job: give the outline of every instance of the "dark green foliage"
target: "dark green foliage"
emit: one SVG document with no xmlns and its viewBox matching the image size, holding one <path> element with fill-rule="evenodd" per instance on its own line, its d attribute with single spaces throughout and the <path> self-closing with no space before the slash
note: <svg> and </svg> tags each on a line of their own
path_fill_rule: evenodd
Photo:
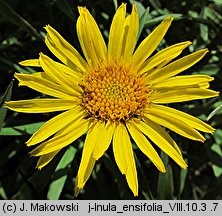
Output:
<svg viewBox="0 0 222 216">
<path fill-rule="evenodd" d="M 34 0 L 0 0 L 0 130 L 3 126 L 0 135 L 0 199 L 73 199 L 75 178 L 81 158 L 83 142 L 85 137 L 76 141 L 73 145 L 61 151 L 48 166 L 39 171 L 35 168 L 37 160 L 29 157 L 28 153 L 32 148 L 26 147 L 25 142 L 43 123 L 56 114 L 25 114 L 8 111 L 3 107 L 4 102 L 11 99 L 15 100 L 35 98 L 42 95 L 25 87 L 18 87 L 16 79 L 12 85 L 14 72 L 27 73 L 37 72 L 32 68 L 18 66 L 19 61 L 31 58 L 37 58 L 40 51 L 56 60 L 44 43 L 45 25 L 49 24 L 61 33 L 61 35 L 81 52 L 76 33 L 75 25 L 78 17 L 77 5 L 86 6 L 94 16 L 107 42 L 109 28 L 115 10 L 122 2 L 115 0 L 83 0 L 48 0 L 44 1 Z M 176 108 L 200 118 L 205 121 L 210 113 L 216 109 L 209 117 L 208 123 L 217 129 L 214 135 L 205 135 L 207 140 L 204 144 L 186 139 L 171 132 L 170 133 L 182 150 L 183 155 L 189 166 L 187 170 L 182 170 L 169 158 L 164 154 L 159 152 L 165 162 L 168 174 L 160 174 L 154 166 L 136 147 L 135 152 L 139 181 L 139 199 L 222 199 L 222 101 L 220 97 L 207 100 L 193 101 L 188 103 L 174 104 Z M 198 1 L 188 0 L 179 1 L 175 0 L 170 1 L 158 0 L 130 0 L 127 7 L 128 12 L 130 12 L 130 4 L 136 3 L 140 14 L 140 35 L 139 42 L 161 21 L 168 15 L 172 15 L 175 19 L 164 40 L 157 49 L 161 49 L 172 44 L 188 40 L 194 42 L 183 54 L 207 47 L 210 51 L 202 61 L 183 74 L 191 74 L 201 73 L 214 76 L 215 80 L 211 84 L 213 90 L 221 91 L 222 74 L 222 0 L 202 0 Z M 111 147 L 107 152 L 97 163 L 94 170 L 83 191 L 79 193 L 78 199 L 136 199 L 129 189 L 124 176 L 122 176 L 114 160 Z"/>
</svg>

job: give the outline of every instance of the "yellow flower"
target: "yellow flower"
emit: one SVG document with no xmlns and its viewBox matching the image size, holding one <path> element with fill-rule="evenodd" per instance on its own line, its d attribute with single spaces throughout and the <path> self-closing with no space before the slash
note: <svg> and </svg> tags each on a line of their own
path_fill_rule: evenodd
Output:
<svg viewBox="0 0 222 216">
<path fill-rule="evenodd" d="M 163 162 L 149 141 L 155 144 L 167 154 L 181 167 L 185 169 L 187 166 L 176 143 L 164 129 L 165 127 L 187 138 L 203 142 L 205 139 L 197 130 L 211 134 L 215 129 L 202 121 L 181 111 L 165 106 L 167 104 L 213 97 L 219 93 L 208 89 L 209 83 L 214 79 L 206 75 L 177 75 L 190 67 L 203 58 L 208 51 L 207 49 L 200 50 L 172 62 L 192 42 L 186 41 L 170 46 L 150 57 L 164 36 L 174 18 L 168 17 L 147 37 L 135 48 L 138 34 L 139 22 L 137 7 L 133 5 L 131 14 L 126 17 L 126 4 L 122 4 L 118 9 L 115 14 L 110 28 L 108 46 L 107 46 L 95 21 L 87 9 L 82 7 L 78 7 L 80 15 L 77 21 L 77 31 L 79 40 L 85 59 L 54 29 L 49 25 L 45 27 L 47 34 L 45 40 L 47 46 L 50 50 L 62 63 L 57 62 L 40 53 L 39 59 L 32 59 L 21 62 L 22 66 L 30 66 L 41 67 L 43 71 L 29 75 L 16 73 L 15 77 L 19 80 L 19 86 L 27 86 L 35 90 L 52 97 L 48 98 L 14 101 L 7 102 L 5 106 L 15 111 L 29 113 L 39 113 L 59 111 L 65 111 L 44 124 L 27 142 L 27 146 L 39 145 L 29 154 L 40 157 L 36 166 L 40 169 L 50 162 L 60 150 L 73 142 L 87 132 L 76 182 L 75 193 L 78 194 L 79 190 L 83 188 L 90 175 L 96 162 L 104 153 L 112 143 L 115 160 L 122 174 L 126 176 L 127 182 L 134 195 L 138 195 L 138 185 L 137 174 L 132 145 L 130 138 L 134 140 L 138 147 L 154 164 L 162 172 L 166 172 Z"/>
</svg>

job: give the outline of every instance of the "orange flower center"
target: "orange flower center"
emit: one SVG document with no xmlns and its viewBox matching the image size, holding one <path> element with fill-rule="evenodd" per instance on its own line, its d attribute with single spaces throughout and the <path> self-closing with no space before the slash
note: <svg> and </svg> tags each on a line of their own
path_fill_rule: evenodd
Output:
<svg viewBox="0 0 222 216">
<path fill-rule="evenodd" d="M 86 109 L 88 111 L 89 115 L 99 119 L 106 120 L 127 120 L 133 117 L 137 117 L 142 116 L 142 111 L 149 103 L 148 99 L 151 92 L 143 83 L 142 78 L 134 75 L 126 67 L 118 65 L 115 63 L 103 66 L 95 70 L 93 70 L 86 76 L 82 86 L 84 92 L 82 100 L 83 105 Z"/>
</svg>

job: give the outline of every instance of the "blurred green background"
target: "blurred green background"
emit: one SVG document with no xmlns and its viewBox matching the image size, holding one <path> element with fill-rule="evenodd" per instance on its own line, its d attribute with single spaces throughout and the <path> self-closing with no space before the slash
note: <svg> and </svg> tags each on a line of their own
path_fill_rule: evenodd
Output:
<svg viewBox="0 0 222 216">
<path fill-rule="evenodd" d="M 78 17 L 77 5 L 86 6 L 94 16 L 106 40 L 108 36 L 109 28 L 116 9 L 122 2 L 115 0 L 43 0 L 0 0 L 0 129 L 2 128 L 0 135 L 0 199 L 72 199 L 76 173 L 80 162 L 84 137 L 78 140 L 60 153 L 48 166 L 39 171 L 35 167 L 38 158 L 30 158 L 28 153 L 32 148 L 26 147 L 25 142 L 42 124 L 58 113 L 32 114 L 25 114 L 8 111 L 3 107 L 4 101 L 35 98 L 41 96 L 41 94 L 25 87 L 18 87 L 18 81 L 13 79 L 14 72 L 27 73 L 34 73 L 36 69 L 18 66 L 19 61 L 31 58 L 37 58 L 40 51 L 56 59 L 49 51 L 44 43 L 45 32 L 43 28 L 47 23 L 55 28 L 61 35 L 81 52 L 76 33 L 75 23 Z M 222 199 L 222 112 L 220 108 L 208 122 L 217 129 L 215 135 L 205 135 L 207 141 L 203 143 L 192 141 L 170 132 L 180 147 L 189 166 L 187 170 L 182 170 L 170 159 L 164 154 L 158 151 L 165 162 L 168 170 L 167 174 L 160 174 L 151 162 L 134 145 L 139 181 L 139 196 L 135 198 L 128 187 L 124 176 L 122 176 L 115 163 L 111 149 L 98 161 L 93 172 L 84 189 L 76 199 Z M 196 50 L 207 47 L 210 51 L 202 61 L 183 74 L 194 74 L 199 73 L 214 76 L 215 80 L 211 84 L 211 89 L 221 91 L 222 75 L 222 0 L 184 0 L 180 1 L 176 0 L 167 1 L 163 0 L 141 0 L 136 1 L 130 0 L 127 5 L 127 11 L 130 12 L 132 3 L 136 3 L 139 11 L 140 19 L 140 29 L 141 33 L 139 42 L 148 35 L 155 26 L 167 15 L 172 15 L 175 19 L 165 38 L 159 46 L 158 50 L 172 44 L 188 40 L 194 42 L 183 54 L 187 54 Z M 205 121 L 211 112 L 222 104 L 221 97 L 172 105 Z"/>
</svg>

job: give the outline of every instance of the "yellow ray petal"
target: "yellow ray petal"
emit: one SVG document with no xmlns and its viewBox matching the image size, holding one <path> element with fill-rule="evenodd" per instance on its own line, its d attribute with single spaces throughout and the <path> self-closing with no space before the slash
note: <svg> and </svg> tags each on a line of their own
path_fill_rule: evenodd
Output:
<svg viewBox="0 0 222 216">
<path fill-rule="evenodd" d="M 117 10 L 113 18 L 112 23 L 110 29 L 109 35 L 108 50 L 108 59 L 110 62 L 114 60 L 115 59 L 119 49 L 120 51 L 121 49 L 122 42 L 120 40 L 120 36 L 122 35 L 126 12 L 126 5 L 127 4 L 123 3 L 122 4 Z"/>
<path fill-rule="evenodd" d="M 48 121 L 34 133 L 30 139 L 26 142 L 27 146 L 29 146 L 34 145 L 43 141 L 48 138 L 52 135 L 54 134 L 64 127 L 72 122 L 76 122 L 74 121 L 82 116 L 83 116 L 83 112 L 77 107 L 71 109 L 56 116 Z"/>
<path fill-rule="evenodd" d="M 60 84 L 70 92 L 74 91 L 75 92 L 82 92 L 82 90 L 78 84 L 80 81 L 80 74 L 79 74 L 68 67 L 54 61 L 47 56 L 41 53 L 40 56 L 39 61 L 41 65 L 41 66 L 50 79 L 56 83 Z M 69 75 L 66 74 L 68 73 Z"/>
<path fill-rule="evenodd" d="M 130 188 L 134 194 L 134 196 L 138 196 L 138 183 L 137 174 L 134 156 L 133 153 L 132 142 L 131 144 L 130 138 L 125 126 L 121 123 L 119 123 L 116 127 L 114 134 L 113 143 L 113 147 L 114 155 L 117 165 L 119 168 L 122 174 L 125 174 L 127 182 Z"/>
<path fill-rule="evenodd" d="M 97 160 L 103 155 L 108 148 L 111 142 L 115 128 L 115 124 L 110 122 L 105 123 L 107 124 L 103 123 L 100 127 L 100 133 L 96 136 L 98 137 L 96 142 L 95 147 L 93 151 L 93 158 L 95 158 Z"/>
<path fill-rule="evenodd" d="M 156 67 L 165 61 L 169 59 L 170 59 L 170 61 L 174 58 L 178 56 L 183 50 L 191 44 L 193 44 L 189 41 L 185 41 L 185 42 L 178 43 L 170 46 L 158 52 L 152 57 L 146 60 L 141 66 L 138 70 L 139 75 L 140 74 L 144 74 L 143 73 L 148 71 Z"/>
<path fill-rule="evenodd" d="M 154 148 L 153 147 L 147 139 L 134 125 L 129 122 L 127 123 L 127 127 L 128 129 L 130 134 L 135 142 L 139 148 L 154 164 L 161 172 L 166 172 L 165 166 L 164 165 L 161 159 Z"/>
<path fill-rule="evenodd" d="M 81 136 L 88 130 L 90 126 L 90 122 L 89 121 L 82 118 L 80 118 L 75 121 L 76 122 L 72 122 L 62 129 L 56 134 L 55 133 L 54 137 L 47 141 L 41 144 L 29 153 L 33 156 L 39 156 L 44 155 L 63 148 L 73 142 Z"/>
<path fill-rule="evenodd" d="M 147 37 L 144 39 L 136 50 L 133 56 L 132 61 L 133 67 L 136 71 L 144 62 L 153 52 L 157 47 L 160 42 L 163 38 L 167 31 L 173 19 L 172 17 L 167 17 L 161 24 L 157 26 L 153 32 Z"/>
<path fill-rule="evenodd" d="M 145 123 L 141 121 L 138 123 L 134 123 L 136 127 L 146 135 L 150 139 L 161 149 L 167 154 L 180 166 L 185 169 L 187 166 L 185 162 L 182 157 L 182 156 L 174 146 L 176 145 L 174 141 L 174 143 L 170 143 L 169 136 L 160 126 L 151 121 L 147 119 L 146 118 L 146 123 Z M 178 145 L 177 148 L 179 149 Z"/>
<path fill-rule="evenodd" d="M 20 65 L 25 66 L 26 66 L 41 67 L 39 61 L 39 59 L 28 59 L 30 60 L 26 60 L 19 62 Z"/>
<path fill-rule="evenodd" d="M 169 116 L 173 118 L 178 119 L 182 122 L 187 122 L 185 123 L 196 129 L 207 133 L 212 133 L 216 130 L 209 125 L 197 118 L 184 112 L 178 110 L 165 106 L 153 104 L 150 110 L 151 112 L 156 113 L 160 113 L 165 116 Z"/>
<path fill-rule="evenodd" d="M 122 57 L 124 62 L 127 64 L 131 63 L 132 54 L 134 50 L 136 44 L 139 27 L 139 18 L 137 9 L 135 3 L 132 8 L 132 13 L 126 18 L 125 23 L 123 29 L 125 30 L 123 30 L 122 47 L 120 51 L 121 51 L 119 56 L 117 56 L 117 58 L 121 56 Z M 117 42 L 120 40 L 118 39 L 119 40 L 115 42 Z"/>
<path fill-rule="evenodd" d="M 76 178 L 75 189 L 74 196 L 76 197 L 79 193 L 79 192 L 84 186 L 86 182 L 90 176 L 93 170 L 95 163 L 95 159 L 91 157 L 90 157 L 89 161 L 85 170 L 85 171 L 83 179 L 84 182 L 80 182 L 78 175 Z M 82 162 L 85 163 L 85 161 Z"/>
<path fill-rule="evenodd" d="M 180 76 L 172 77 L 162 81 L 162 82 L 155 83 L 149 87 L 157 90 L 159 90 L 158 89 L 167 91 L 169 89 L 173 88 L 177 89 L 181 87 L 185 87 L 188 88 L 189 86 L 192 87 L 197 87 L 208 88 L 209 86 L 209 82 L 213 80 L 214 80 L 214 78 L 207 75 L 182 75 L 184 76 Z"/>
<path fill-rule="evenodd" d="M 123 146 L 125 154 L 126 163 L 127 163 L 126 178 L 128 184 L 134 195 L 134 196 L 138 196 L 138 183 L 136 167 L 135 162 L 132 145 L 129 135 L 126 129 L 125 125 L 120 124 L 120 127 L 122 131 Z"/>
<path fill-rule="evenodd" d="M 55 99 L 47 98 L 43 98 L 45 99 L 34 99 L 26 100 L 10 101 L 5 103 L 5 106 L 10 109 L 18 112 L 31 113 L 39 113 L 52 112 L 66 110 L 73 108 L 76 105 L 73 100 Z"/>
<path fill-rule="evenodd" d="M 48 24 L 45 28 L 47 32 L 47 34 L 45 38 L 45 42 L 50 51 L 60 60 L 66 65 L 78 71 L 85 72 L 87 67 L 87 63 L 85 61 L 74 47 L 67 42 L 58 32 L 49 25 Z"/>
<path fill-rule="evenodd" d="M 123 144 L 124 145 L 122 137 L 123 137 L 121 128 L 120 124 L 118 124 L 114 132 L 113 141 L 113 147 L 114 157 L 118 167 L 120 170 L 122 174 L 126 174 L 127 168 L 127 164 L 125 156 L 124 148 Z"/>
<path fill-rule="evenodd" d="M 74 190 L 81 190 L 84 186 L 90 175 L 95 162 L 95 160 L 92 156 L 98 136 L 101 130 L 101 123 L 98 123 L 93 126 L 95 127 L 90 128 L 87 134 L 86 139 L 84 144 L 82 156 L 76 179 L 77 179 L 75 188 L 77 188 Z"/>
<path fill-rule="evenodd" d="M 158 70 L 152 73 L 147 75 L 146 79 L 150 84 L 159 82 L 163 80 L 171 77 L 176 75 L 185 70 L 189 68 L 202 59 L 208 51 L 208 49 L 202 49 L 204 50 L 200 50 L 186 56 L 177 60 Z"/>
<path fill-rule="evenodd" d="M 87 9 L 82 7 L 78 7 L 78 8 L 80 15 L 77 21 L 77 32 L 81 47 L 86 58 L 88 63 L 91 64 L 91 62 L 94 67 L 96 67 L 100 61 L 106 61 L 107 59 L 107 48 L 101 33 L 94 19 Z"/>
<path fill-rule="evenodd" d="M 28 86 L 28 87 L 45 94 L 55 97 L 66 99 L 76 99 L 73 97 L 79 97 L 80 94 L 77 92 L 68 92 L 66 91 L 59 85 L 50 81 L 44 77 L 44 73 L 40 72 L 41 73 L 29 74 L 21 74 L 17 73 L 15 74 L 15 78 L 17 78 L 20 86 Z"/>
<path fill-rule="evenodd" d="M 152 122 L 156 125 L 156 129 L 158 129 L 158 130 L 161 134 L 164 139 L 176 150 L 179 155 L 181 155 L 182 158 L 182 154 L 180 149 L 177 144 L 172 138 L 164 129 L 165 128 L 163 128 L 154 122 Z M 143 121 L 144 120 L 146 124 L 149 124 L 150 120 L 145 117 L 144 117 Z"/>
<path fill-rule="evenodd" d="M 213 97 L 218 96 L 219 93 L 215 91 L 207 89 L 201 88 L 182 88 L 184 89 L 173 90 L 171 91 L 157 92 L 151 95 L 151 101 L 154 103 L 162 103 L 160 104 L 174 103 L 187 101 L 199 99 L 204 99 Z"/>
<path fill-rule="evenodd" d="M 178 118 L 178 119 L 173 115 L 166 115 L 166 113 L 158 110 L 158 112 L 155 112 L 155 108 L 153 111 L 152 107 L 149 111 L 149 113 L 146 113 L 145 116 L 146 117 L 156 123 L 167 128 L 168 128 L 176 133 L 180 134 L 182 136 L 186 137 L 190 139 L 204 142 L 205 140 L 205 138 L 197 131 L 190 125 Z"/>
<path fill-rule="evenodd" d="M 38 160 L 36 167 L 40 170 L 50 162 L 60 150 L 57 150 L 57 151 L 41 156 Z"/>
</svg>

